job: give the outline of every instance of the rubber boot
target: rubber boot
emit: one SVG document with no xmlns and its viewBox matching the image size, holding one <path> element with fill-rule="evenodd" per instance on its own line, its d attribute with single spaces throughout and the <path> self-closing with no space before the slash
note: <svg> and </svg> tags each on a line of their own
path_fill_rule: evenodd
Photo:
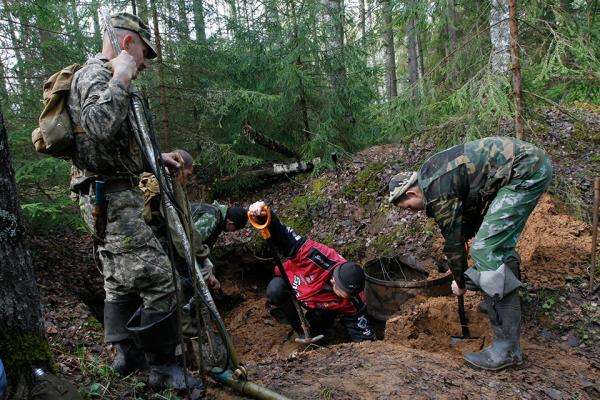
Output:
<svg viewBox="0 0 600 400">
<path fill-rule="evenodd" d="M 187 375 L 188 386 L 186 388 L 186 372 L 179 363 L 175 355 L 175 349 L 178 343 L 178 336 L 176 309 L 166 312 L 149 312 L 141 307 L 127 323 L 127 329 L 132 332 L 135 342 L 144 350 L 150 369 L 148 386 L 155 390 L 173 389 L 177 391 L 184 391 L 188 388 L 196 393 L 196 398 L 204 395 L 205 389 L 202 381 Z"/>
<path fill-rule="evenodd" d="M 148 368 L 148 366 L 144 354 L 135 344 L 132 340 L 127 339 L 123 341 L 113 343 L 116 353 L 114 360 L 111 367 L 120 375 L 125 376 Z"/>
<path fill-rule="evenodd" d="M 479 353 L 467 353 L 464 358 L 468 364 L 474 367 L 482 369 L 496 371 L 515 365 L 521 365 L 523 360 L 520 343 L 521 310 L 518 290 L 515 290 L 494 304 L 489 296 L 485 295 L 486 301 L 486 307 L 494 336 L 492 344 Z"/>
<path fill-rule="evenodd" d="M 112 368 L 119 374 L 124 376 L 147 368 L 146 360 L 142 351 L 135 344 L 131 337 L 130 333 L 126 328 L 126 324 L 138 307 L 138 301 L 113 302 L 105 302 L 104 311 L 104 315 L 105 337 L 106 341 L 112 343 L 116 351 L 115 359 L 112 364 Z"/>
</svg>

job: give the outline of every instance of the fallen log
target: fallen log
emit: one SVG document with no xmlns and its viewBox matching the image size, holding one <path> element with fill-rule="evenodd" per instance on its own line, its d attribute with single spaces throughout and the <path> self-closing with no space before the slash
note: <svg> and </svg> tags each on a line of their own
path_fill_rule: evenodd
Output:
<svg viewBox="0 0 600 400">
<path fill-rule="evenodd" d="M 261 133 L 257 131 L 250 125 L 246 123 L 243 128 L 245 136 L 250 142 L 254 144 L 258 144 L 268 149 L 286 156 L 287 157 L 294 158 L 300 160 L 301 158 L 300 154 L 279 142 L 273 139 L 268 137 Z"/>
<path fill-rule="evenodd" d="M 285 163 L 274 163 L 270 166 L 248 171 L 241 171 L 234 175 L 218 179 L 213 183 L 210 191 L 213 198 L 218 198 L 224 196 L 240 194 L 246 191 L 255 189 L 269 183 L 283 179 L 290 176 L 302 173 L 311 172 L 321 159 L 317 158 L 309 162 L 301 161 L 297 161 Z"/>
</svg>

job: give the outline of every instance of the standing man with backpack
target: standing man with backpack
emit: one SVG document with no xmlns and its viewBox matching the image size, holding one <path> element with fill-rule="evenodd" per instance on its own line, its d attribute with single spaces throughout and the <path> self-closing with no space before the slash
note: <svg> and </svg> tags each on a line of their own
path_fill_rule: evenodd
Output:
<svg viewBox="0 0 600 400">
<path fill-rule="evenodd" d="M 138 185 L 140 173 L 147 171 L 142 153 L 130 131 L 139 127 L 130 125 L 127 118 L 132 94 L 132 82 L 147 66 L 147 59 L 156 58 L 148 27 L 137 16 L 127 13 L 120 13 L 112 16 L 112 23 L 122 51 L 116 55 L 106 34 L 103 39 L 102 52 L 89 59 L 73 77 L 67 104 L 67 110 L 75 127 L 82 127 L 83 133 L 75 133 L 75 148 L 71 155 L 76 172 L 70 189 L 79 194 L 80 206 L 85 222 L 94 235 L 98 256 L 102 265 L 106 295 L 104 312 L 105 340 L 113 344 L 117 352 L 113 366 L 118 373 L 125 375 L 145 367 L 147 362 L 150 369 L 149 386 L 155 389 L 172 388 L 178 390 L 185 389 L 185 371 L 176 360 L 174 347 L 178 344 L 175 290 L 170 262 L 161 244 L 143 218 L 144 196 Z M 162 158 L 170 173 L 176 171 L 183 163 L 180 154 L 174 153 L 162 153 Z M 106 204 L 102 213 L 95 208 L 97 179 L 103 181 Z M 188 376 L 189 388 L 203 390 L 202 382 Z M 140 308 L 135 319 L 130 318 Z"/>
</svg>

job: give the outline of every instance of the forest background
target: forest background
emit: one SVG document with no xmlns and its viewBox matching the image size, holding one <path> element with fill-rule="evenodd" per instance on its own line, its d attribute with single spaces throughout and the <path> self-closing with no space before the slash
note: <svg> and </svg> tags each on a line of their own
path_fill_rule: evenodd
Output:
<svg viewBox="0 0 600 400">
<path fill-rule="evenodd" d="M 283 156 L 249 142 L 242 131 L 245 124 L 299 152 L 304 159 L 321 158 L 320 168 L 331 167 L 331 152 L 341 158 L 370 145 L 423 138 L 440 148 L 457 142 L 490 135 L 514 135 L 514 110 L 509 39 L 508 0 L 319 0 L 141 0 L 117 1 L 79 0 L 0 0 L 0 106 L 5 118 L 24 214 L 32 231 L 81 226 L 76 205 L 69 200 L 69 162 L 36 154 L 30 142 L 41 108 L 42 84 L 51 74 L 72 63 L 84 63 L 88 57 L 100 51 L 101 35 L 98 12 L 101 5 L 113 11 L 135 11 L 151 27 L 159 56 L 135 83 L 148 99 L 163 150 L 182 147 L 194 155 L 197 173 L 211 182 Z M 533 0 L 517 2 L 517 13 L 526 135 L 536 135 L 541 107 L 600 107 L 600 2 L 596 0 Z M 241 182 L 229 190 L 244 190 Z"/>
</svg>

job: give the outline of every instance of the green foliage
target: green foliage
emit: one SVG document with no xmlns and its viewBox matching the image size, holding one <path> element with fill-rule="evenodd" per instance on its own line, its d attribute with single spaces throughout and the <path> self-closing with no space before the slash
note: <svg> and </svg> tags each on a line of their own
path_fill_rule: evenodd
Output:
<svg viewBox="0 0 600 400">
<path fill-rule="evenodd" d="M 492 134 L 510 135 L 514 111 L 510 77 L 493 73 L 490 67 L 489 2 L 454 2 L 456 43 L 450 43 L 448 1 L 392 2 L 392 29 L 396 38 L 396 71 L 399 95 L 388 102 L 384 92 L 385 67 L 379 56 L 382 27 L 378 18 L 371 18 L 363 35 L 359 27 L 360 17 L 350 6 L 344 10 L 344 43 L 338 54 L 329 54 L 332 27 L 321 2 L 268 1 L 258 3 L 252 0 L 216 16 L 206 8 L 207 39 L 190 35 L 198 26 L 190 27 L 190 10 L 178 10 L 182 3 L 157 2 L 163 55 L 164 81 L 152 68 L 137 79 L 135 84 L 148 96 L 163 147 L 184 147 L 194 155 L 199 172 L 214 179 L 259 166 L 263 161 L 282 157 L 245 139 L 241 128 L 247 123 L 265 135 L 299 151 L 307 159 L 317 156 L 327 160 L 331 151 L 341 155 L 374 144 L 418 139 L 441 147 Z M 10 142 L 26 214 L 33 226 L 49 220 L 53 229 L 67 209 L 68 163 L 35 155 L 29 139 L 41 109 L 41 84 L 51 73 L 68 64 L 83 61 L 100 48 L 100 34 L 94 23 L 99 2 L 94 1 L 85 7 L 74 7 L 74 2 L 33 0 L 26 2 L 8 2 L 0 11 L 0 43 L 7 53 L 0 67 L 0 103 L 8 123 Z M 595 1 L 534 0 L 519 3 L 519 36 L 525 104 L 530 115 L 538 104 L 583 102 L 591 107 L 600 106 L 599 61 L 600 22 Z M 408 84 L 406 37 L 409 21 L 414 21 L 420 44 L 423 75 L 414 86 Z M 243 177 L 239 183 L 217 184 L 212 193 L 216 196 L 242 192 L 257 183 Z M 124 10 L 128 2 L 112 0 L 103 3 L 115 12 Z M 166 104 L 161 104 L 160 87 L 166 88 Z M 366 194 L 357 200 L 364 206 L 371 204 Z M 368 13 L 381 13 L 378 3 Z M 138 11 L 148 17 L 141 3 Z M 329 167 L 326 160 L 318 168 Z"/>
</svg>

